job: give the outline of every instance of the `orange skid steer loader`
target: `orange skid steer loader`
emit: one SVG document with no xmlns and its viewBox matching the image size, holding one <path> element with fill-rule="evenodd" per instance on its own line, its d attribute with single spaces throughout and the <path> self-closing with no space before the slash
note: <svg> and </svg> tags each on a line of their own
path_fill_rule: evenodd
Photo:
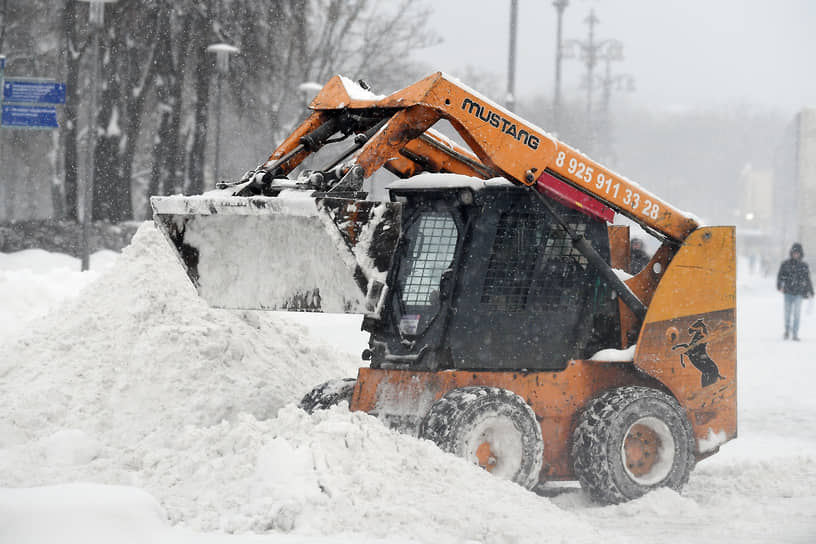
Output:
<svg viewBox="0 0 816 544">
<path fill-rule="evenodd" d="M 152 198 L 155 221 L 173 245 L 198 291 L 211 305 L 224 308 L 279 309 L 360 313 L 370 338 L 357 378 L 324 383 L 307 394 L 300 406 L 310 411 L 345 401 L 402 431 L 414 434 L 529 489 L 541 482 L 577 479 L 594 500 L 605 503 L 626 502 L 662 485 L 680 491 L 695 464 L 736 436 L 735 228 L 701 226 L 696 219 L 440 72 L 388 96 L 378 96 L 345 78 L 334 76 L 312 102 L 312 114 L 256 169 L 201 196 Z M 629 227 L 611 224 L 617 213 L 634 222 L 662 242 L 647 266 L 634 276 L 628 275 Z M 456 144 L 432 127 L 442 119 L 450 123 L 466 145 Z M 378 200 L 367 199 L 385 184 L 385 194 Z"/>
</svg>

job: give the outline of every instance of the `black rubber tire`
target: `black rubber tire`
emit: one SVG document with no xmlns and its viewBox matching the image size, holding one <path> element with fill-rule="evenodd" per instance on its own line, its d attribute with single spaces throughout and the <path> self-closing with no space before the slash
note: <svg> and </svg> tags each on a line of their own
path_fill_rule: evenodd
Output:
<svg viewBox="0 0 816 544">
<path fill-rule="evenodd" d="M 299 407 L 310 414 L 317 410 L 324 410 L 336 405 L 343 401 L 350 403 L 352 398 L 354 388 L 356 380 L 353 378 L 330 380 L 319 385 L 314 388 L 307 394 L 303 398 L 299 403 Z"/>
<path fill-rule="evenodd" d="M 486 445 L 490 460 L 494 462 L 489 469 L 496 475 L 510 480 L 528 489 L 538 484 L 543 458 L 543 443 L 540 425 L 532 408 L 518 395 L 505 389 L 481 386 L 471 386 L 452 390 L 434 403 L 420 425 L 419 437 L 433 441 L 443 450 L 478 464 L 477 447 Z"/>
<path fill-rule="evenodd" d="M 660 391 L 646 387 L 628 386 L 607 391 L 591 401 L 581 415 L 574 431 L 571 451 L 574 471 L 582 487 L 590 496 L 593 501 L 604 504 L 616 504 L 637 498 L 656 488 L 667 487 L 680 492 L 687 481 L 694 464 L 694 446 L 692 429 L 685 412 L 673 397 Z M 624 444 L 631 453 L 624 454 Z M 634 450 L 629 450 L 629 445 L 634 445 Z"/>
</svg>

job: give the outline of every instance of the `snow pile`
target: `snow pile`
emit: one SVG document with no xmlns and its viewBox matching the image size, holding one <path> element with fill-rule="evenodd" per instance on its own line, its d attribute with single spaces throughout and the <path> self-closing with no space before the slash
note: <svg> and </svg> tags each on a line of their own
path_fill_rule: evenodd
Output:
<svg viewBox="0 0 816 544">
<path fill-rule="evenodd" d="M 326 379 L 353 375 L 360 346 L 359 315 L 259 314 L 210 309 L 197 297 L 163 238 L 151 227 L 143 227 L 112 270 L 88 286 L 89 275 L 53 274 L 31 255 L 29 284 L 21 274 L 15 283 L 0 283 L 0 317 L 7 305 L 23 336 L 0 341 L 0 542 L 42 544 L 55 541 L 94 544 L 121 542 L 244 544 L 275 541 L 315 544 L 326 542 L 661 542 L 683 544 L 704 538 L 713 542 L 811 542 L 816 531 L 816 432 L 812 422 L 816 401 L 811 390 L 816 373 L 809 344 L 816 335 L 812 310 L 804 310 L 801 343 L 780 340 L 781 300 L 771 279 L 741 286 L 738 312 L 740 352 L 740 437 L 698 465 L 681 495 L 663 488 L 622 506 L 593 506 L 573 482 L 540 487 L 547 499 L 500 480 L 421 441 L 392 432 L 368 415 L 348 412 L 344 406 L 310 416 L 290 405 L 313 385 Z M 51 302 L 31 298 L 39 289 L 40 299 L 65 300 L 53 314 L 41 317 Z M 0 279 L 18 269 L 0 254 Z M 77 299 L 65 298 L 87 284 Z M 36 321 L 21 325 L 28 315 Z"/>
<path fill-rule="evenodd" d="M 281 410 L 277 418 L 262 422 L 247 417 L 231 428 L 223 423 L 219 429 L 200 430 L 198 451 L 238 451 L 239 439 L 243 455 L 210 455 L 174 468 L 180 475 L 190 470 L 208 474 L 223 472 L 230 474 L 202 493 L 190 517 L 178 520 L 202 530 L 222 529 L 230 532 L 275 530 L 313 536 L 362 533 L 380 538 L 393 537 L 414 538 L 423 542 L 473 540 L 492 543 L 504 539 L 524 541 L 530 536 L 553 530 L 564 537 L 577 542 L 593 542 L 598 536 L 587 524 L 559 510 L 548 501 L 506 481 L 499 480 L 453 456 L 443 454 L 430 443 L 395 433 L 367 414 L 350 412 L 344 407 L 309 415 L 291 405 Z M 161 499 L 172 517 L 179 507 L 168 496 Z M 190 495 L 183 480 L 175 492 Z M 233 514 L 224 520 L 224 510 Z"/>
<path fill-rule="evenodd" d="M 52 314 L 38 321 L 18 341 L 0 346 L 0 409 L 6 416 L 0 426 L 0 486 L 22 487 L 79 481 L 140 487 L 157 499 L 172 523 L 199 531 L 254 532 L 279 531 L 318 536 L 349 533 L 388 537 L 399 535 L 426 541 L 469 538 L 493 542 L 508 537 L 519 540 L 554 530 L 579 542 L 593 541 L 594 530 L 545 500 L 436 449 L 432 444 L 395 433 L 370 416 L 342 408 L 310 416 L 291 405 L 312 386 L 328 378 L 348 376 L 355 363 L 333 353 L 299 326 L 281 316 L 210 309 L 196 294 L 162 236 L 149 224 L 144 225 L 110 271 Z"/>
<path fill-rule="evenodd" d="M 98 278 L 101 270 L 110 269 L 118 254 L 111 251 L 102 251 L 91 256 L 91 271 L 80 272 L 80 260 L 67 255 L 51 253 L 38 249 L 29 249 L 8 254 L 0 253 L 0 343 L 8 341 L 22 332 L 27 324 L 23 316 L 32 319 L 46 315 L 53 305 L 63 300 Z"/>
<path fill-rule="evenodd" d="M 245 411 L 264 419 L 273 415 L 280 406 L 299 397 L 327 376 L 347 375 L 351 362 L 341 369 L 329 348 L 304 335 L 303 329 L 274 316 L 211 309 L 198 297 L 164 239 L 149 223 L 140 229 L 115 266 L 81 295 L 38 323 L 15 344 L 0 346 L 0 373 L 4 394 L 5 413 L 12 412 L 19 428 L 29 429 L 39 427 L 27 418 L 47 416 L 49 424 L 72 427 L 81 427 L 90 415 L 104 412 L 93 429 L 147 435 L 160 425 L 180 428 L 187 424 L 211 425 Z M 24 381 L 28 387 L 13 389 Z"/>
<path fill-rule="evenodd" d="M 167 531 L 164 512 L 153 497 L 143 491 L 119 486 L 101 486 L 90 484 L 68 484 L 46 488 L 11 490 L 0 489 L 0 541 L 21 544 L 48 542 L 87 544 L 103 543 L 132 544 L 149 542 L 156 543 L 161 535 Z"/>
</svg>

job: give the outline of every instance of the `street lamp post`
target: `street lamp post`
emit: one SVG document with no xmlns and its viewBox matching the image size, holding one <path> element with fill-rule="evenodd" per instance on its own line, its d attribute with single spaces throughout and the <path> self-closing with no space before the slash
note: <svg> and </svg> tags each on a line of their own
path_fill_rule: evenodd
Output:
<svg viewBox="0 0 816 544">
<path fill-rule="evenodd" d="M 509 39 L 508 77 L 508 82 L 506 102 L 506 106 L 511 111 L 515 109 L 515 75 L 516 53 L 517 22 L 518 18 L 518 0 L 511 0 Z"/>
<path fill-rule="evenodd" d="M 562 40 L 562 28 L 563 14 L 568 4 L 568 0 L 555 0 L 553 4 L 557 11 L 556 53 L 555 74 L 555 86 L 553 102 L 553 129 L 557 135 L 559 130 L 560 116 L 561 88 L 561 66 L 563 57 Z"/>
<path fill-rule="evenodd" d="M 567 40 L 564 44 L 564 58 L 575 58 L 573 50 L 577 48 L 581 54 L 581 59 L 586 67 L 586 72 L 584 84 L 586 85 L 586 124 L 588 133 L 590 150 L 594 147 L 596 137 L 595 124 L 593 118 L 593 98 L 595 83 L 595 69 L 599 61 L 618 61 L 623 59 L 622 43 L 614 39 L 596 41 L 594 30 L 599 21 L 593 9 L 585 20 L 589 28 L 587 41 L 573 40 Z"/>
<path fill-rule="evenodd" d="M 222 95 L 222 80 L 224 75 L 228 73 L 229 69 L 229 55 L 240 52 L 239 49 L 231 45 L 223 43 L 220 43 L 207 46 L 207 52 L 216 54 L 216 68 L 218 72 L 217 84 L 216 125 L 216 142 L 214 176 L 215 182 L 218 183 L 220 168 L 220 151 L 221 147 L 220 143 L 221 127 Z"/>
<path fill-rule="evenodd" d="M 602 107 L 605 115 L 608 115 L 611 93 L 614 86 L 620 90 L 625 90 L 629 91 L 634 90 L 634 79 L 631 75 L 625 74 L 612 75 L 611 62 L 623 60 L 622 44 L 616 42 L 613 47 L 609 48 L 608 52 L 603 59 L 605 62 L 605 74 L 602 79 L 603 93 Z"/>
<path fill-rule="evenodd" d="M 613 90 L 630 92 L 635 90 L 635 86 L 634 77 L 629 74 L 612 74 L 611 63 L 623 59 L 622 48 L 622 44 L 617 44 L 618 48 L 612 48 L 604 58 L 605 64 L 605 74 L 600 80 L 603 88 L 602 111 L 602 133 L 607 160 L 611 160 L 613 156 L 610 111 L 611 96 Z"/>
<path fill-rule="evenodd" d="M 585 21 L 588 25 L 589 29 L 587 44 L 585 50 L 585 56 L 584 60 L 587 68 L 587 93 L 586 114 L 590 127 L 592 123 L 592 104 L 594 69 L 597 63 L 597 47 L 594 41 L 594 27 L 600 22 L 592 9 L 589 15 Z"/>
<path fill-rule="evenodd" d="M 99 81 L 100 77 L 99 58 L 99 32 L 104 26 L 104 7 L 106 3 L 114 3 L 118 0 L 80 0 L 89 3 L 89 26 L 92 37 L 92 72 L 91 91 L 88 120 L 88 144 L 87 149 L 88 157 L 87 164 L 88 171 L 82 193 L 83 210 L 82 217 L 82 242 L 81 271 L 87 271 L 90 267 L 90 226 L 92 219 L 93 188 L 95 181 L 96 107 Z"/>
</svg>

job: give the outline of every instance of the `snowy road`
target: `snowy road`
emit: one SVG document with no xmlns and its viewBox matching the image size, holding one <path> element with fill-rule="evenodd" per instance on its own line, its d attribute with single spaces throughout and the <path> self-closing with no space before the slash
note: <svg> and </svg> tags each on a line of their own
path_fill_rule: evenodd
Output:
<svg viewBox="0 0 816 544">
<path fill-rule="evenodd" d="M 352 373 L 365 338 L 350 316 L 256 315 L 211 310 L 199 301 L 155 232 L 144 229 L 107 273 L 80 273 L 57 268 L 72 261 L 41 253 L 0 256 L 0 484 L 0 542 L 230 542 L 584 542 L 761 542 L 806 543 L 816 541 L 816 400 L 812 390 L 816 375 L 816 314 L 806 303 L 800 343 L 781 341 L 781 300 L 770 280 L 740 275 L 738 308 L 739 378 L 739 438 L 697 466 L 681 496 L 665 489 L 624 505 L 601 507 L 589 503 L 576 486 L 546 486 L 539 496 L 498 480 L 418 440 L 393 433 L 369 416 L 338 410 L 309 417 L 290 406 L 315 382 Z"/>
</svg>

